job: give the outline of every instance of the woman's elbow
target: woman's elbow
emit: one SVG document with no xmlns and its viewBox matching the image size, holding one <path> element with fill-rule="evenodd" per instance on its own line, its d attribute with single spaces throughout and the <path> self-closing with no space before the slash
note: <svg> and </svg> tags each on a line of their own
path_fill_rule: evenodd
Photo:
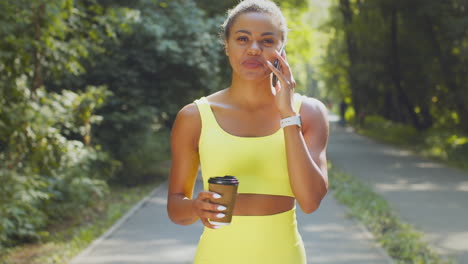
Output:
<svg viewBox="0 0 468 264">
<path fill-rule="evenodd" d="M 180 219 L 169 217 L 171 221 L 175 224 L 180 225 L 189 225 L 193 223 L 192 219 Z"/>
<path fill-rule="evenodd" d="M 176 216 L 172 211 L 169 205 L 167 207 L 167 215 L 168 217 L 171 221 L 172 222 L 176 224 L 179 224 L 180 221 L 179 220 Z"/>
<path fill-rule="evenodd" d="M 327 190 L 325 190 L 322 194 L 317 197 L 310 198 L 305 201 L 302 202 L 298 201 L 299 205 L 300 206 L 302 211 L 306 214 L 310 214 L 316 211 L 320 206 L 322 200 L 327 192 Z"/>
<path fill-rule="evenodd" d="M 175 210 L 171 210 L 171 209 L 168 205 L 167 211 L 168 217 L 174 224 L 183 225 L 188 225 L 192 224 L 198 220 L 198 218 L 191 217 L 187 218 L 186 218 Z"/>
<path fill-rule="evenodd" d="M 172 222 L 175 224 L 180 224 L 182 223 L 180 219 L 169 210 L 167 210 L 168 217 L 171 221 Z"/>
<path fill-rule="evenodd" d="M 175 224 L 180 225 L 189 225 L 193 223 L 195 221 L 190 221 L 193 219 L 182 219 L 181 217 L 174 214 L 171 214 L 169 210 L 168 212 L 168 216 L 171 221 Z"/>
<path fill-rule="evenodd" d="M 316 203 L 312 203 L 310 202 L 305 205 L 299 204 L 301 208 L 302 211 L 306 214 L 310 214 L 317 210 L 319 208 L 320 204 L 320 202 Z"/>
</svg>

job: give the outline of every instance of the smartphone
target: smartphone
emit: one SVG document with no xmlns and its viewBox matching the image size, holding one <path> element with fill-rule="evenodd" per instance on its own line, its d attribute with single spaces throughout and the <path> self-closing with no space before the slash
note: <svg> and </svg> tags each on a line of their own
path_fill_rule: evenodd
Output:
<svg viewBox="0 0 468 264">
<path fill-rule="evenodd" d="M 276 59 L 273 64 L 273 66 L 279 70 L 281 70 L 281 64 L 280 66 L 279 61 L 280 60 Z M 276 86 L 278 79 L 276 75 L 274 73 L 273 75 L 272 84 L 274 88 Z M 284 45 L 280 48 L 279 53 L 281 54 L 283 50 L 285 47 L 285 45 Z"/>
</svg>

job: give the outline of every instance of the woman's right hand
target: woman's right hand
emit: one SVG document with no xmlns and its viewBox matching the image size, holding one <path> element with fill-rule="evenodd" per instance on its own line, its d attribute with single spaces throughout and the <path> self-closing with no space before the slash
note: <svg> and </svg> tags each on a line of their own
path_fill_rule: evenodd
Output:
<svg viewBox="0 0 468 264">
<path fill-rule="evenodd" d="M 217 229 L 221 226 L 213 225 L 207 219 L 214 219 L 221 218 L 225 216 L 224 212 L 227 208 L 224 206 L 219 204 L 215 204 L 217 198 L 218 199 L 222 197 L 218 193 L 206 191 L 203 191 L 198 194 L 197 198 L 193 200 L 192 207 L 193 212 L 199 217 L 202 222 L 207 228 Z"/>
</svg>

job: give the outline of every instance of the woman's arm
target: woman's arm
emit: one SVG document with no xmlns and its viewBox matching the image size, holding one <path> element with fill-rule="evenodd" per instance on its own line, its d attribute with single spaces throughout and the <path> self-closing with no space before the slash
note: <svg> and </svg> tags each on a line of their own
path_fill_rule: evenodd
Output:
<svg viewBox="0 0 468 264">
<path fill-rule="evenodd" d="M 216 228 L 208 222 L 207 218 L 214 218 L 221 212 L 216 204 L 209 203 L 208 200 L 212 200 L 216 198 L 214 193 L 205 191 L 199 193 L 196 199 L 192 199 L 194 187 L 199 165 L 198 142 L 201 132 L 201 118 L 196 104 L 189 104 L 179 111 L 173 126 L 171 134 L 171 142 L 172 160 L 169 181 L 168 200 L 167 209 L 169 217 L 175 224 L 187 225 L 191 224 L 201 219 L 204 225 L 211 228 Z"/>
<path fill-rule="evenodd" d="M 297 200 L 302 210 L 306 213 L 310 213 L 318 209 L 321 201 L 327 192 L 328 188 L 326 149 L 329 132 L 329 128 L 326 108 L 320 101 L 310 98 L 306 98 L 303 102 L 300 111 L 302 122 L 302 129 L 294 125 L 283 128 L 286 148 L 288 168 L 291 186 Z"/>
<path fill-rule="evenodd" d="M 306 213 L 310 213 L 316 210 L 319 206 L 328 189 L 328 177 L 327 172 L 326 149 L 328 139 L 329 131 L 326 108 L 319 100 L 308 98 L 303 100 L 302 106 L 300 110 L 302 121 L 302 129 L 294 125 L 283 128 L 285 141 L 289 176 L 292 190 L 302 210 Z M 269 67 L 278 77 L 281 82 L 274 87 L 276 91 L 275 101 L 282 119 L 284 118 L 296 115 L 293 105 L 294 92 L 296 84 L 290 67 L 287 61 L 284 49 L 282 53 L 276 52 L 275 56 L 280 62 L 282 66 L 281 71 L 274 67 L 271 62 L 267 61 Z"/>
</svg>

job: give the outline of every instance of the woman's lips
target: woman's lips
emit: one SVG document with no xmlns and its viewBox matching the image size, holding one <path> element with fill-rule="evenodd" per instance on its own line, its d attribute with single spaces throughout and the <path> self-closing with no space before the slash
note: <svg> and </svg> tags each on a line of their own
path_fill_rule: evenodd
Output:
<svg viewBox="0 0 468 264">
<path fill-rule="evenodd" d="M 256 68 L 264 66 L 262 65 L 264 64 L 259 61 L 254 59 L 249 59 L 245 61 L 242 64 L 247 68 L 253 69 Z"/>
</svg>

